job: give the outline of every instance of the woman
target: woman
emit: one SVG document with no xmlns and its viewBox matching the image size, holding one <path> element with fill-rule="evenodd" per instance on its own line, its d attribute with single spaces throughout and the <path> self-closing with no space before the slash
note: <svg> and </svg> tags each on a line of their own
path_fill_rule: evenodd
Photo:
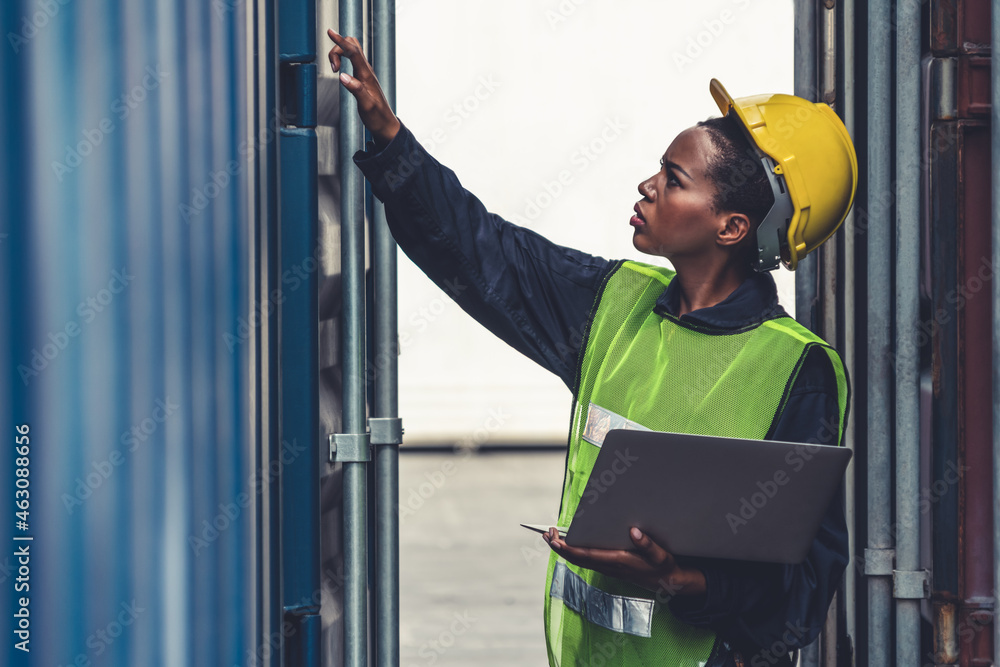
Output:
<svg viewBox="0 0 1000 667">
<path fill-rule="evenodd" d="M 342 56 L 351 60 L 355 76 L 341 75 L 341 83 L 357 100 L 359 115 L 375 141 L 354 157 L 385 207 L 390 229 L 402 249 L 436 284 L 468 286 L 452 296 L 470 315 L 518 350 L 558 375 L 574 393 L 574 407 L 559 523 L 567 526 L 583 494 L 598 448 L 581 437 L 590 422 L 612 413 L 658 430 L 838 445 L 846 422 L 847 377 L 837 352 L 785 315 L 768 271 L 782 261 L 790 268 L 833 233 L 850 208 L 857 179 L 856 159 L 846 131 L 831 110 L 788 95 L 733 100 L 714 79 L 711 90 L 725 115 L 680 132 L 662 156 L 660 170 L 638 185 L 640 196 L 630 221 L 637 250 L 669 259 L 675 271 L 635 262 L 612 262 L 551 243 L 486 211 L 451 172 L 428 155 L 392 112 L 356 40 L 331 32 L 330 66 L 338 72 Z M 846 526 L 838 493 L 804 562 L 797 566 L 676 558 L 633 527 L 634 551 L 571 548 L 552 529 L 544 537 L 552 549 L 546 584 L 545 625 L 550 665 L 790 665 L 789 652 L 815 639 L 848 559 Z"/>
</svg>

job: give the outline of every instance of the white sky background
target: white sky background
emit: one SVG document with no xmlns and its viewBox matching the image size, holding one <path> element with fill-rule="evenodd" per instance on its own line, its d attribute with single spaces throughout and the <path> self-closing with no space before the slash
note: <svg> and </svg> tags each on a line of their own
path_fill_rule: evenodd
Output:
<svg viewBox="0 0 1000 667">
<path fill-rule="evenodd" d="M 629 221 L 640 181 L 659 169 L 658 160 L 676 133 L 719 112 L 708 90 L 713 75 L 735 96 L 793 91 L 793 21 L 791 0 L 703 0 L 699 3 L 616 0 L 397 0 L 397 104 L 399 117 L 438 160 L 455 171 L 465 187 L 478 196 L 490 211 L 535 230 L 555 242 L 608 258 L 627 258 L 666 264 L 665 260 L 642 255 L 632 248 Z M 566 442 L 572 395 L 558 379 L 509 347 L 467 316 L 400 253 L 399 279 L 400 405 L 408 442 Z M 781 302 L 791 314 L 794 304 L 794 274 L 780 268 L 776 274 Z"/>
</svg>

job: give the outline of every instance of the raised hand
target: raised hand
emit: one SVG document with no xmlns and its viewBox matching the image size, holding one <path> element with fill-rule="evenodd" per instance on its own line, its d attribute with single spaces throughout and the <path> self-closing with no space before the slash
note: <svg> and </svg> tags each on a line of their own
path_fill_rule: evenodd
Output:
<svg viewBox="0 0 1000 667">
<path fill-rule="evenodd" d="M 357 38 L 343 36 L 329 28 L 328 35 L 334 44 L 329 53 L 329 58 L 333 72 L 339 72 L 341 65 L 341 56 L 346 56 L 352 64 L 354 76 L 340 72 L 340 82 L 356 99 L 359 115 L 363 123 L 378 143 L 383 146 L 393 139 L 400 129 L 400 122 L 391 109 Z"/>
</svg>

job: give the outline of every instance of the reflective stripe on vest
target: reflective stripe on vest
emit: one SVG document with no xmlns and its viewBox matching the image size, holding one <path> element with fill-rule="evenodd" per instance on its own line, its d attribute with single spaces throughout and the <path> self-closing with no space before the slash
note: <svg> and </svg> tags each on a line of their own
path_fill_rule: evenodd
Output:
<svg viewBox="0 0 1000 667">
<path fill-rule="evenodd" d="M 569 570 L 565 563 L 557 561 L 550 588 L 550 596 L 562 600 L 565 605 L 583 616 L 590 622 L 612 631 L 644 637 L 650 636 L 654 604 L 654 600 L 613 595 L 592 586 L 575 573 Z"/>
<path fill-rule="evenodd" d="M 569 525 L 582 498 L 608 422 L 626 421 L 635 428 L 759 439 L 764 438 L 782 409 L 808 349 L 818 345 L 828 353 L 837 377 L 841 421 L 831 429 L 839 444 L 846 418 L 847 386 L 842 361 L 823 341 L 786 316 L 740 332 L 703 331 L 654 312 L 656 301 L 675 273 L 662 268 L 625 261 L 609 279 L 601 295 L 582 354 L 579 388 L 576 394 L 558 526 Z M 617 651 L 602 664 L 611 665 L 655 664 L 676 666 L 697 665 L 706 660 L 716 639 L 713 632 L 679 623 L 659 597 L 653 600 L 648 590 L 568 563 L 551 553 L 546 583 L 545 618 L 550 665 L 584 665 L 601 647 L 614 644 Z M 610 614 L 591 612 L 588 603 L 616 605 L 618 600 L 636 600 L 628 609 L 640 609 L 644 600 L 652 611 L 649 635 L 630 632 Z M 830 425 L 818 425 L 817 439 L 822 437 Z"/>
</svg>

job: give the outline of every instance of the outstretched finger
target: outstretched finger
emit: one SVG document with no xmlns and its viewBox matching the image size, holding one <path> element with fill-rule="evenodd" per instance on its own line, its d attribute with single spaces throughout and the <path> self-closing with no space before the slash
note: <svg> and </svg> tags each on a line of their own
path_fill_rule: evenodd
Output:
<svg viewBox="0 0 1000 667">
<path fill-rule="evenodd" d="M 330 55 L 331 62 L 336 72 L 340 67 L 340 55 L 346 56 L 352 65 L 354 77 L 363 81 L 368 80 L 370 73 L 373 77 L 373 72 L 364 54 L 359 41 L 353 37 L 346 37 L 329 28 L 327 33 L 335 45 L 331 50 Z"/>
</svg>

